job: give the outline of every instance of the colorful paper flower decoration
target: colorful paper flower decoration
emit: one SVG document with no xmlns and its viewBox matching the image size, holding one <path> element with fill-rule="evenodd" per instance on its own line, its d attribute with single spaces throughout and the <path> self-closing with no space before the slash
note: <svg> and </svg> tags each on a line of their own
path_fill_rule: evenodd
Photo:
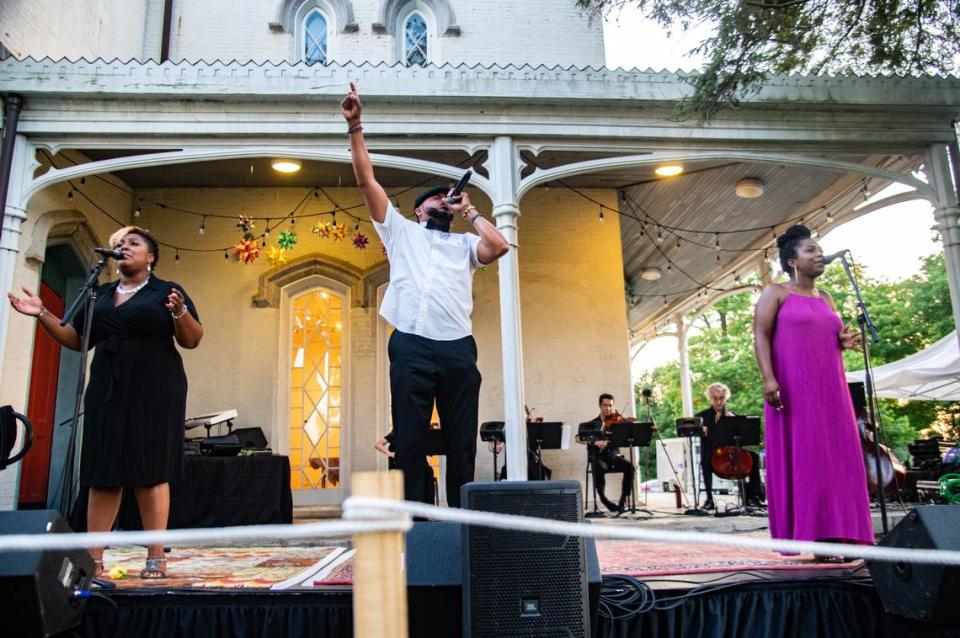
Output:
<svg viewBox="0 0 960 638">
<path fill-rule="evenodd" d="M 249 217 L 244 215 L 239 215 L 236 226 L 241 233 L 244 239 L 249 240 L 253 239 L 253 234 L 255 230 L 256 226 L 255 222 Z"/>
<path fill-rule="evenodd" d="M 285 248 L 274 246 L 270 246 L 267 256 L 269 263 L 274 266 L 285 264 L 287 261 Z"/>
<path fill-rule="evenodd" d="M 369 241 L 368 237 L 357 230 L 352 237 L 352 242 L 354 247 L 359 250 L 364 250 L 367 246 Z"/>
<path fill-rule="evenodd" d="M 297 242 L 297 235 L 295 231 L 291 230 L 284 230 L 279 233 L 277 241 L 278 245 L 281 249 L 288 250 L 293 248 Z"/>
<path fill-rule="evenodd" d="M 347 231 L 346 225 L 342 224 L 334 224 L 336 223 L 330 225 L 329 233 L 331 238 L 336 241 L 341 241 L 345 239 Z"/>
<path fill-rule="evenodd" d="M 315 223 L 311 229 L 312 233 L 316 234 L 320 237 L 325 239 L 330 237 L 330 225 L 327 223 Z"/>
<path fill-rule="evenodd" d="M 256 241 L 252 239 L 242 239 L 234 247 L 234 253 L 242 263 L 247 264 L 253 263 L 259 256 L 260 251 L 256 244 Z"/>
</svg>

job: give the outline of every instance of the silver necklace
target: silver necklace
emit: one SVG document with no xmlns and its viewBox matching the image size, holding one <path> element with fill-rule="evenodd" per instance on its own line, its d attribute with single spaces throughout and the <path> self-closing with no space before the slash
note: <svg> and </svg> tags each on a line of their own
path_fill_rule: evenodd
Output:
<svg viewBox="0 0 960 638">
<path fill-rule="evenodd" d="M 125 288 L 122 284 L 118 282 L 116 290 L 117 294 L 124 295 L 134 294 L 143 288 L 149 281 L 150 277 L 148 276 L 143 282 L 136 286 L 131 288 Z"/>
</svg>

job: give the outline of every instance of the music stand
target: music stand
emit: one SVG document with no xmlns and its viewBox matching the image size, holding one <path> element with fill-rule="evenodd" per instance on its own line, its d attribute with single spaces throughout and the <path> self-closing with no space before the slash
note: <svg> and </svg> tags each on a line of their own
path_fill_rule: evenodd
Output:
<svg viewBox="0 0 960 638">
<path fill-rule="evenodd" d="M 533 441 L 536 445 L 535 451 L 538 468 L 538 473 L 540 480 L 544 480 L 542 456 L 542 450 L 547 449 L 561 449 L 562 445 L 563 422 L 526 422 L 527 431 L 528 449 Z"/>
<path fill-rule="evenodd" d="M 703 438 L 703 418 L 699 416 L 692 417 L 684 417 L 676 419 L 675 423 L 678 436 L 685 437 L 689 439 L 691 481 L 694 505 L 692 509 L 685 510 L 684 515 L 698 515 L 703 516 L 707 515 L 707 511 L 700 508 L 699 503 L 698 482 L 696 479 L 696 468 L 693 449 L 693 438 Z"/>
<path fill-rule="evenodd" d="M 738 455 L 743 446 L 760 445 L 760 416 L 742 416 L 738 415 L 725 417 L 714 424 L 709 430 L 708 437 L 714 450 L 723 447 L 736 447 Z M 737 507 L 728 509 L 722 513 L 718 510 L 716 516 L 738 515 L 742 513 L 752 514 L 754 509 L 746 505 L 744 483 L 744 479 L 738 479 L 739 503 Z"/>
<path fill-rule="evenodd" d="M 628 446 L 631 466 L 636 473 L 636 465 L 634 457 L 634 446 L 645 447 L 650 445 L 655 425 L 653 422 L 626 421 L 609 426 L 607 437 L 610 446 L 618 448 Z M 631 489 L 630 504 L 630 513 L 636 513 L 636 489 Z"/>
<path fill-rule="evenodd" d="M 601 440 L 605 440 L 606 436 L 602 424 L 598 419 L 586 422 L 580 423 L 578 427 L 577 439 L 591 445 Z M 589 461 L 585 473 L 585 481 L 589 482 L 592 486 L 593 496 L 593 511 L 585 513 L 585 518 L 605 518 L 606 514 L 598 510 L 597 501 L 597 488 L 595 480 L 590 481 L 589 473 L 594 470 L 593 465 L 596 459 L 597 450 L 593 458 L 590 458 L 590 454 L 588 450 L 588 457 Z M 584 496 L 584 509 L 588 509 L 588 501 L 589 497 L 586 493 Z"/>
<path fill-rule="evenodd" d="M 493 453 L 493 480 L 497 481 L 499 476 L 498 469 L 498 460 L 497 443 L 501 444 L 505 443 L 505 422 L 501 421 L 482 422 L 479 431 L 480 439 L 485 442 L 489 443 L 493 443 L 492 449 Z"/>
</svg>

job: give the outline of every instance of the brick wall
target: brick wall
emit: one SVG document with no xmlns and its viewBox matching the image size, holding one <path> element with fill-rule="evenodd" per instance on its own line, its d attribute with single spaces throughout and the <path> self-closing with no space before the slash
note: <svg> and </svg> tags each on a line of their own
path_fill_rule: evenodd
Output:
<svg viewBox="0 0 960 638">
<path fill-rule="evenodd" d="M 161 0 L 31 0 L 7 0 L 0 3 L 0 40 L 15 57 L 32 56 L 37 59 L 47 56 L 56 59 L 63 57 L 71 59 L 119 58 L 125 60 L 132 58 L 151 57 L 151 53 L 144 57 L 144 36 L 148 10 L 155 12 L 153 5 L 163 5 Z"/>
</svg>

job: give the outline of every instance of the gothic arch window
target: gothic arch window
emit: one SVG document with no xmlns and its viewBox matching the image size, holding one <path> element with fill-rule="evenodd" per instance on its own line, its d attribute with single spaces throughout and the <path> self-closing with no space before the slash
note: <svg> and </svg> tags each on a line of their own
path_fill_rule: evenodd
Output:
<svg viewBox="0 0 960 638">
<path fill-rule="evenodd" d="M 382 34 L 393 34 L 397 36 L 400 61 L 404 60 L 403 56 L 404 50 L 402 37 L 405 24 L 414 12 L 418 12 L 424 20 L 429 30 L 436 39 L 428 40 L 428 48 L 432 46 L 433 50 L 429 54 L 430 62 L 437 63 L 439 58 L 438 51 L 439 39 L 445 37 L 454 37 L 462 35 L 449 0 L 381 0 L 379 15 L 377 21 L 372 26 L 374 32 Z"/>
<path fill-rule="evenodd" d="M 402 50 L 400 60 L 406 66 L 423 66 L 431 62 L 430 54 L 432 50 L 431 42 L 432 38 L 426 19 L 418 9 L 409 13 L 402 23 L 400 38 Z"/>
<path fill-rule="evenodd" d="M 301 59 L 308 64 L 326 63 L 328 58 L 328 43 L 329 23 L 323 12 L 318 9 L 312 9 L 303 20 L 302 31 Z"/>
<path fill-rule="evenodd" d="M 291 62 L 323 63 L 337 59 L 337 50 L 342 34 L 355 33 L 359 29 L 354 16 L 353 7 L 351 0 L 279 0 L 274 21 L 269 24 L 271 30 L 280 33 L 287 33 L 291 35 Z"/>
</svg>

